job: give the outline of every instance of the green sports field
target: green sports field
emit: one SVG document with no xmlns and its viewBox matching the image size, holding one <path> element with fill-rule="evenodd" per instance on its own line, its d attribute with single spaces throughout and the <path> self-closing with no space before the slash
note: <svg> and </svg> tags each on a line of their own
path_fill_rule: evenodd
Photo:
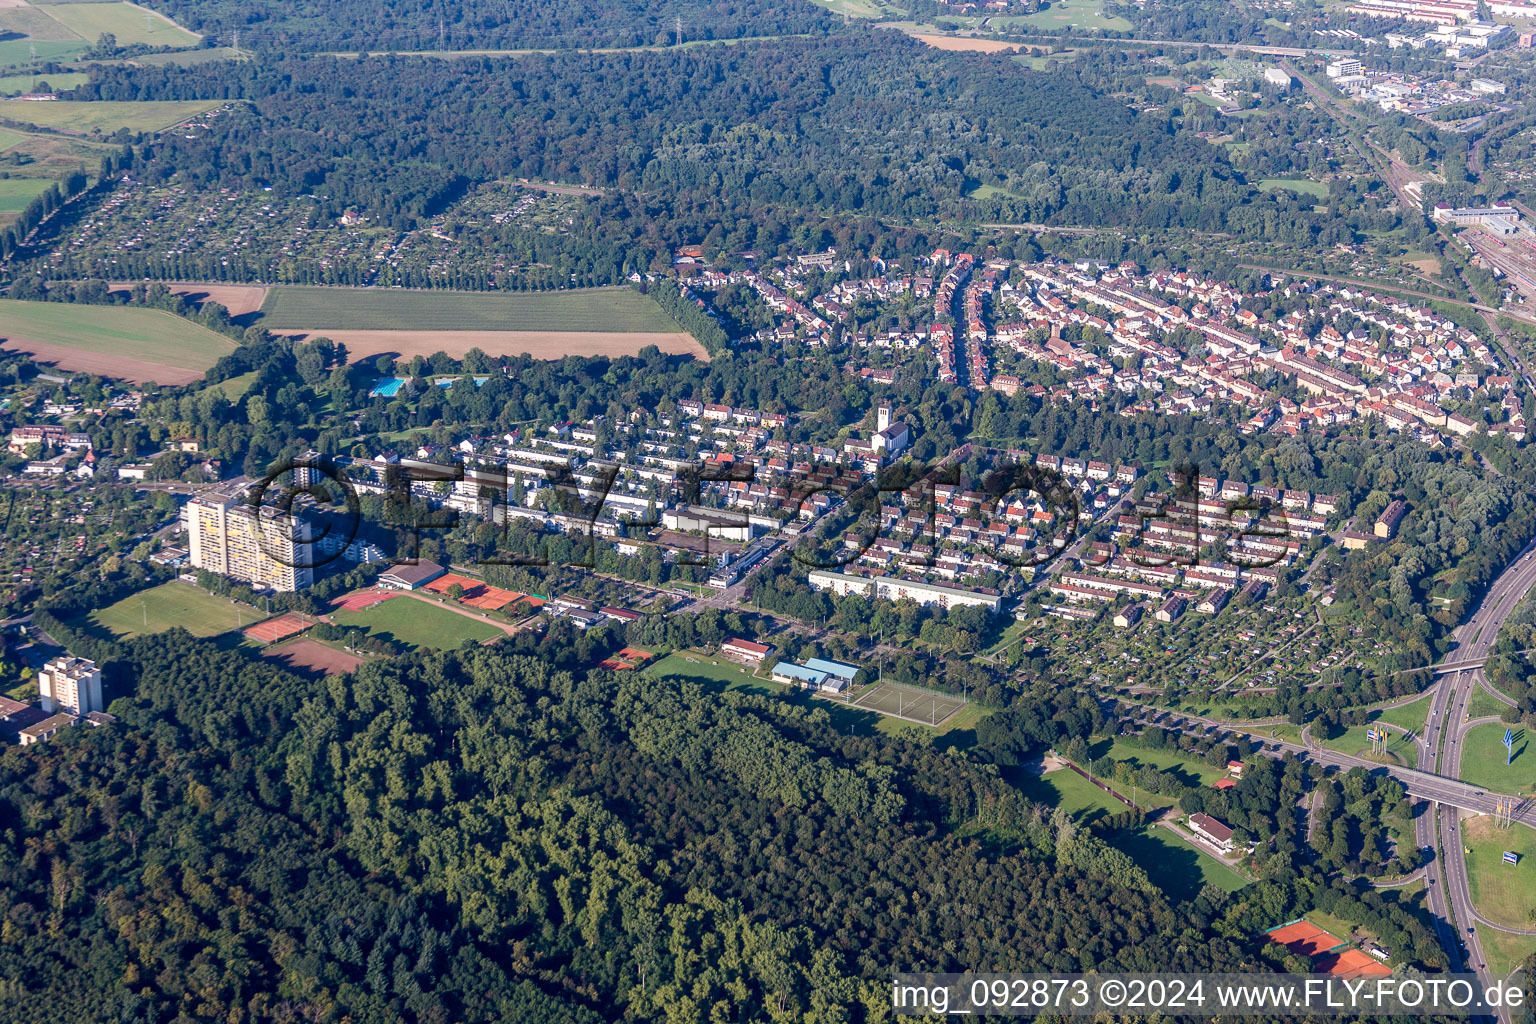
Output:
<svg viewBox="0 0 1536 1024">
<path fill-rule="evenodd" d="M 74 350 L 100 362 L 102 368 L 91 371 L 113 376 L 111 362 L 122 359 L 168 368 L 167 380 L 204 371 L 218 359 L 236 349 L 234 341 L 174 315 L 156 310 L 0 299 L 0 336 L 15 342 L 28 342 Z"/>
<path fill-rule="evenodd" d="M 426 601 L 402 596 L 356 611 L 338 612 L 331 617 L 337 625 L 365 629 L 372 635 L 413 648 L 456 649 L 466 640 L 481 642 L 503 634 L 500 629 Z"/>
<path fill-rule="evenodd" d="M 167 583 L 129 596 L 107 607 L 90 613 L 88 617 L 91 626 L 119 638 L 158 633 L 179 626 L 198 636 L 210 636 L 251 625 L 268 617 L 263 611 L 209 593 L 192 584 L 177 581 Z"/>
<path fill-rule="evenodd" d="M 49 3 L 39 9 L 93 45 L 102 34 L 113 34 L 119 45 L 144 44 L 152 46 L 195 46 L 200 37 L 178 26 L 162 16 L 124 2 L 105 3 Z"/>
<path fill-rule="evenodd" d="M 179 123 L 220 105 L 224 101 L 102 101 L 76 102 L 65 100 L 44 102 L 10 99 L 0 101 L 0 117 L 12 121 L 86 134 L 96 131 L 111 133 L 123 128 L 133 131 L 157 131 Z"/>
<path fill-rule="evenodd" d="M 1116 835 L 1110 844 L 1130 856 L 1164 892 L 1171 899 L 1178 901 L 1193 899 L 1207 883 L 1229 892 L 1244 888 L 1248 881 L 1213 857 L 1191 845 L 1168 829 L 1148 826 L 1140 831 Z"/>
<path fill-rule="evenodd" d="M 501 293 L 281 286 L 272 288 L 261 308 L 261 325 L 273 329 L 314 330 L 530 331 L 535 332 L 675 332 L 681 329 L 653 300 L 626 287 L 585 289 L 537 293 Z"/>
<path fill-rule="evenodd" d="M 1025 797 L 1036 803 L 1061 808 L 1080 818 L 1094 818 L 1127 810 L 1128 808 L 1069 768 L 1064 767 L 1042 775 L 1020 772 L 1008 777 Z"/>
<path fill-rule="evenodd" d="M 1328 194 L 1327 186 L 1321 183 L 1305 179 L 1272 178 L 1261 180 L 1258 184 L 1260 191 L 1273 191 L 1279 189 L 1287 189 L 1296 193 L 1309 195 L 1319 199 L 1325 199 Z"/>
<path fill-rule="evenodd" d="M 788 689 L 783 685 L 755 677 L 743 666 L 690 651 L 677 651 L 651 664 L 643 670 L 646 674 L 689 679 L 714 688 L 754 690 L 758 692 L 782 695 Z"/>
<path fill-rule="evenodd" d="M 1489 723 L 1472 728 L 1464 740 L 1459 774 L 1462 779 L 1495 792 L 1509 794 L 1529 794 L 1536 790 L 1536 748 L 1532 748 L 1532 733 L 1521 725 L 1509 726 L 1502 723 Z M 1506 767 L 1506 751 L 1501 741 L 1507 728 L 1513 733 L 1513 761 Z"/>
</svg>

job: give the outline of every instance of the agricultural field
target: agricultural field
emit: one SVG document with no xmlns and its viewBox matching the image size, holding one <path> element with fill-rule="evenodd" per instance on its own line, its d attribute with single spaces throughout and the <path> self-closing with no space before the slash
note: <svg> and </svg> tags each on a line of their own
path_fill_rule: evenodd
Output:
<svg viewBox="0 0 1536 1024">
<path fill-rule="evenodd" d="M 544 293 L 490 293 L 278 286 L 272 289 L 262 307 L 261 325 L 273 330 L 292 329 L 324 331 L 348 329 L 361 330 L 569 332 L 675 332 L 679 327 L 652 300 L 626 287 Z"/>
<path fill-rule="evenodd" d="M 1536 750 L 1532 749 L 1531 731 L 1519 725 L 1509 726 L 1502 723 L 1490 723 L 1474 727 L 1464 739 L 1459 776 L 1464 780 L 1496 792 L 1511 794 L 1529 794 L 1536 790 Z M 1513 759 L 1509 765 L 1505 765 L 1506 751 L 1502 741 L 1506 728 L 1513 733 Z"/>
<path fill-rule="evenodd" d="M 1471 852 L 1467 856 L 1468 880 L 1474 905 L 1481 914 L 1496 923 L 1515 928 L 1536 928 L 1536 831 L 1518 824 L 1506 829 L 1496 828 L 1490 816 L 1485 815 L 1467 821 L 1462 827 L 1461 840 Z M 1516 866 L 1503 862 L 1504 851 L 1515 852 L 1521 858 Z"/>
<path fill-rule="evenodd" d="M 50 17 L 39 8 L 23 2 L 0 5 L 0 66 L 27 62 L 35 58 L 39 60 L 68 60 L 87 48 L 88 42 L 60 22 Z"/>
<path fill-rule="evenodd" d="M 198 379 L 206 369 L 237 346 L 230 339 L 168 313 L 146 309 L 10 300 L 0 300 L 0 334 L 5 348 L 30 352 L 36 359 L 68 369 L 141 382 L 153 380 L 163 384 L 179 384 Z"/>
<path fill-rule="evenodd" d="M 16 122 L 83 134 L 99 133 L 108 134 L 124 129 L 134 132 L 154 132 L 176 125 L 223 105 L 224 101 L 146 101 L 36 102 L 14 99 L 0 100 L 0 118 Z"/>
<path fill-rule="evenodd" d="M 423 600 L 403 596 L 354 611 L 343 611 L 332 614 L 332 620 L 339 626 L 362 629 L 381 639 L 415 649 L 431 648 L 442 650 L 456 649 L 466 640 L 481 642 L 503 635 L 503 631 L 495 626 Z"/>
<path fill-rule="evenodd" d="M 107 607 L 90 613 L 87 619 L 93 628 L 120 639 L 163 632 L 178 626 L 198 636 L 211 636 L 248 626 L 268 616 L 260 610 L 210 593 L 191 584 L 174 581 L 129 596 Z"/>
<path fill-rule="evenodd" d="M 40 5 L 39 9 L 88 42 L 94 44 L 102 34 L 112 34 L 119 45 L 146 44 L 152 46 L 195 46 L 201 38 L 177 25 L 171 20 L 149 10 L 126 2 L 83 2 L 79 3 L 51 3 Z"/>
<path fill-rule="evenodd" d="M 62 92 L 73 88 L 88 81 L 88 75 L 82 72 L 64 72 L 49 74 L 41 73 L 0 76 L 0 96 L 8 97 L 37 92 Z"/>
<path fill-rule="evenodd" d="M 0 214 L 11 214 L 18 213 L 25 209 L 35 197 L 48 190 L 54 184 L 53 180 L 44 178 L 0 178 Z"/>
</svg>

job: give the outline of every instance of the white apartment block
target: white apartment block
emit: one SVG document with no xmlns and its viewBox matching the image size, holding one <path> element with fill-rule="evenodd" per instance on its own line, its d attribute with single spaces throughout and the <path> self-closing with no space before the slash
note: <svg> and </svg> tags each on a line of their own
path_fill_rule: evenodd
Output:
<svg viewBox="0 0 1536 1024">
<path fill-rule="evenodd" d="M 970 589 L 896 577 L 867 577 L 823 570 L 814 570 L 808 574 L 808 583 L 817 590 L 829 589 L 838 596 L 853 594 L 893 601 L 910 598 L 920 604 L 936 604 L 946 609 L 954 607 L 975 606 L 984 607 L 996 614 L 1001 608 L 1001 594 L 984 588 Z"/>
<path fill-rule="evenodd" d="M 211 495 L 196 498 L 184 508 L 183 516 L 188 535 L 191 565 L 261 588 L 270 588 L 279 592 L 295 592 L 312 585 L 314 558 L 310 524 L 275 507 L 254 508 L 238 497 Z"/>
<path fill-rule="evenodd" d="M 76 716 L 82 716 L 103 710 L 103 702 L 100 669 L 92 660 L 65 656 L 48 661 L 38 675 L 40 701 L 43 710 L 51 714 L 64 713 Z"/>
</svg>

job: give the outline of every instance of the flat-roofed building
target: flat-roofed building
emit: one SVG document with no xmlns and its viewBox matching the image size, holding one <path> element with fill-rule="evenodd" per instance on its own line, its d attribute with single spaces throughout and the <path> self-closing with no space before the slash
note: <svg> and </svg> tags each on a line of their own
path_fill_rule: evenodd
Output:
<svg viewBox="0 0 1536 1024">
<path fill-rule="evenodd" d="M 272 506 L 256 506 L 240 498 L 226 495 L 208 495 L 195 498 L 184 507 L 183 518 L 188 533 L 190 562 L 195 567 L 248 583 L 257 589 L 268 588 L 280 592 L 296 592 L 313 584 L 313 529 L 302 517 Z"/>
<path fill-rule="evenodd" d="M 995 613 L 1001 610 L 1002 598 L 997 591 L 986 588 L 971 589 L 898 577 L 860 576 L 823 570 L 814 570 L 808 574 L 808 580 L 812 587 L 819 590 L 829 589 L 839 596 L 854 594 L 894 601 L 908 599 L 924 605 L 936 604 L 946 609 L 954 607 L 984 607 Z"/>
<path fill-rule="evenodd" d="M 39 696 L 42 709 L 51 714 L 62 712 L 79 717 L 104 709 L 100 669 L 93 660 L 73 657 L 58 657 L 47 662 L 38 675 Z"/>
</svg>

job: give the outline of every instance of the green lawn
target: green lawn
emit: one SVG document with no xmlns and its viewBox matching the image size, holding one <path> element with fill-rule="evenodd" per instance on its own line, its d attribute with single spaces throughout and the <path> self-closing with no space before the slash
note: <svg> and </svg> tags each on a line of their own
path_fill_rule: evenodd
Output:
<svg viewBox="0 0 1536 1024">
<path fill-rule="evenodd" d="M 1247 885 L 1249 881 L 1213 857 L 1191 845 L 1167 828 L 1148 827 L 1140 831 L 1119 835 L 1112 840 L 1112 845 L 1129 855 L 1172 900 L 1179 901 L 1194 899 L 1206 884 L 1212 884 L 1231 893 Z"/>
<path fill-rule="evenodd" d="M 1306 179 L 1274 178 L 1260 180 L 1257 187 L 1262 191 L 1272 191 L 1280 189 L 1287 189 L 1297 193 L 1309 195 L 1319 199 L 1325 199 L 1328 194 L 1327 185 Z"/>
<path fill-rule="evenodd" d="M 225 101 L 99 101 L 79 102 L 63 100 L 50 102 L 36 102 L 16 99 L 0 100 L 0 117 L 13 121 L 81 133 L 97 132 L 112 133 L 123 127 L 131 131 L 157 131 L 179 123 L 220 105 Z"/>
<path fill-rule="evenodd" d="M 1111 743 L 1100 742 L 1093 747 L 1091 752 L 1095 759 L 1106 755 L 1117 761 L 1129 761 L 1136 765 L 1150 765 L 1160 770 L 1173 772 L 1186 782 L 1210 785 L 1228 774 L 1224 768 L 1214 768 L 1195 758 L 1170 750 L 1150 750 L 1118 740 Z M 1153 798 L 1163 803 L 1172 803 L 1171 797 Z"/>
<path fill-rule="evenodd" d="M 27 140 L 30 137 L 24 134 L 4 129 L 0 129 L 0 152 L 4 152 L 17 145 Z"/>
<path fill-rule="evenodd" d="M 1404 765 L 1417 764 L 1417 747 L 1415 742 L 1407 739 L 1403 733 L 1410 732 L 1416 737 L 1422 736 L 1431 698 L 1427 695 L 1402 706 L 1372 711 L 1368 715 L 1368 723 L 1388 725 L 1391 738 L 1384 749 Z M 1330 740 L 1324 740 L 1314 735 L 1323 747 L 1348 754 L 1367 756 L 1371 747 L 1367 737 L 1368 725 L 1350 727 L 1340 736 Z"/>
<path fill-rule="evenodd" d="M 239 375 L 220 382 L 208 385 L 204 390 L 218 390 L 228 400 L 232 402 L 237 401 L 245 395 L 261 371 L 251 371 L 245 374 Z"/>
<path fill-rule="evenodd" d="M 201 38 L 162 16 L 123 2 L 108 3 L 74 3 L 50 4 L 40 9 L 92 44 L 103 34 L 112 34 L 120 45 L 145 44 L 152 46 L 194 46 Z"/>
<path fill-rule="evenodd" d="M 1011 192 L 988 184 L 981 184 L 976 187 L 968 194 L 969 198 L 977 200 L 985 200 L 995 198 L 1020 198 Z"/>
<path fill-rule="evenodd" d="M 1471 896 L 1478 911 L 1489 920 L 1509 927 L 1536 928 L 1536 831 L 1521 825 L 1504 829 L 1496 828 L 1491 818 L 1486 815 L 1464 822 L 1460 839 L 1471 852 L 1466 855 Z M 1520 854 L 1520 863 L 1514 866 L 1502 862 L 1505 850 Z"/>
<path fill-rule="evenodd" d="M 1474 689 L 1469 706 L 1464 710 L 1469 718 L 1494 717 L 1500 716 L 1508 706 L 1495 698 L 1480 686 Z"/>
<path fill-rule="evenodd" d="M 1324 740 L 1314 732 L 1314 738 L 1325 748 L 1347 754 L 1367 757 L 1371 756 L 1371 744 L 1367 737 L 1368 726 L 1362 725 L 1348 728 L 1340 735 L 1332 739 Z M 1400 729 L 1388 729 L 1390 737 L 1384 748 L 1387 756 L 1381 763 L 1395 763 L 1410 766 L 1417 764 L 1417 748 L 1414 741 L 1408 739 Z"/>
<path fill-rule="evenodd" d="M 18 213 L 24 210 L 34 198 L 51 188 L 55 183 L 52 179 L 42 178 L 0 178 L 0 213 Z"/>
<path fill-rule="evenodd" d="M 124 357 L 177 370 L 202 372 L 237 347 L 233 340 L 171 314 L 156 310 L 62 303 L 0 300 L 0 337 L 74 349 L 86 353 Z"/>
<path fill-rule="evenodd" d="M 0 76 L 0 96 L 15 96 L 42 90 L 60 92 L 73 88 L 88 81 L 89 76 L 82 72 L 64 72 L 51 74 L 43 73 Z"/>
<path fill-rule="evenodd" d="M 466 640 L 481 642 L 503 634 L 499 628 L 430 603 L 405 596 L 400 596 L 358 611 L 344 611 L 333 614 L 332 619 L 337 625 L 365 629 L 372 635 L 413 648 L 456 649 Z"/>
<path fill-rule="evenodd" d="M 1370 712 L 1369 719 L 1373 722 L 1380 722 L 1419 734 L 1423 732 L 1430 707 L 1430 695 L 1427 694 L 1418 699 L 1398 707 L 1382 709 Z"/>
<path fill-rule="evenodd" d="M 1046 8 L 1028 15 L 994 17 L 991 22 L 1001 28 L 1033 27 L 1054 28 L 1070 27 L 1088 30 L 1097 29 L 1108 29 L 1128 31 L 1134 27 L 1130 22 L 1118 16 L 1105 16 L 1102 0 L 1053 0 Z"/>
<path fill-rule="evenodd" d="M 653 300 L 627 287 L 586 289 L 539 293 L 421 291 L 324 287 L 277 286 L 271 289 L 261 309 L 262 326 L 275 329 L 306 330 L 418 330 L 610 332 L 676 332 L 681 329 Z"/>
<path fill-rule="evenodd" d="M 1489 928 L 1479 928 L 1479 936 L 1489 969 L 1496 977 L 1507 978 L 1517 966 L 1536 951 L 1536 936 L 1512 934 Z"/>
<path fill-rule="evenodd" d="M 203 590 L 192 584 L 174 581 L 129 596 L 107 607 L 90 613 L 88 619 L 91 625 L 118 638 L 157 633 L 179 626 L 198 636 L 210 636 L 251 625 L 268 617 L 264 612 Z"/>
<path fill-rule="evenodd" d="M 1496 792 L 1510 794 L 1527 794 L 1536 789 L 1536 749 L 1532 749 L 1531 731 L 1519 725 L 1509 726 L 1502 723 L 1491 723 L 1475 727 L 1467 735 L 1463 744 L 1460 772 L 1461 779 Z M 1501 741 L 1507 728 L 1514 734 L 1513 759 L 1509 766 L 1505 765 L 1506 751 Z"/>
</svg>

